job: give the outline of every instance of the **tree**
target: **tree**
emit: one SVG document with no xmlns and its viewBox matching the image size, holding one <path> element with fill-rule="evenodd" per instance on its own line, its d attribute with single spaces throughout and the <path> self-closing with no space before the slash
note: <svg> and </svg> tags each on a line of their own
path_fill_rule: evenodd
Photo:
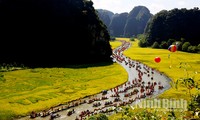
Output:
<svg viewBox="0 0 200 120">
<path fill-rule="evenodd" d="M 97 117 L 95 116 L 91 116 L 87 119 L 90 120 L 97 120 Z"/>
<path fill-rule="evenodd" d="M 98 114 L 94 116 L 90 116 L 88 120 L 108 120 L 108 118 L 105 114 L 99 113 L 101 114 Z"/>
<path fill-rule="evenodd" d="M 148 45 L 148 43 L 145 39 L 141 39 L 140 41 L 139 39 L 138 46 L 143 47 L 147 47 Z"/>
<path fill-rule="evenodd" d="M 195 53 L 198 51 L 197 46 L 189 46 L 187 50 L 188 52 Z"/>
<path fill-rule="evenodd" d="M 198 51 L 199 53 L 200 51 L 200 45 L 199 43 L 197 47 Z"/>
<path fill-rule="evenodd" d="M 169 48 L 168 47 L 168 45 L 166 41 L 162 41 L 160 45 L 160 48 L 165 49 Z"/>
<path fill-rule="evenodd" d="M 173 44 L 176 40 L 174 39 L 168 39 L 167 43 L 168 45 L 169 46 Z"/>
<path fill-rule="evenodd" d="M 149 45 L 151 45 L 156 41 L 160 44 L 163 40 L 174 39 L 178 41 L 186 42 L 186 41 L 191 43 L 191 45 L 196 45 L 200 43 L 200 35 L 199 37 L 200 31 L 198 30 L 200 27 L 200 10 L 195 8 L 194 9 L 190 9 L 188 10 L 184 8 L 182 9 L 178 9 L 177 8 L 167 11 L 165 10 L 161 11 L 153 16 L 153 18 L 149 21 L 147 26 L 145 30 L 146 38 L 147 42 L 148 40 Z M 183 39 L 184 37 L 184 41 Z"/>
<path fill-rule="evenodd" d="M 154 45 L 153 43 L 152 48 L 159 48 L 159 46 L 158 42 L 154 42 Z"/>
<path fill-rule="evenodd" d="M 97 120 L 108 120 L 108 117 L 104 114 L 99 114 L 97 118 Z"/>
<path fill-rule="evenodd" d="M 195 112 L 199 113 L 200 111 L 200 94 L 196 94 L 198 95 L 194 95 L 192 98 L 192 99 L 188 105 L 188 109 L 189 111 L 193 111 L 193 117 L 195 114 Z"/>
<path fill-rule="evenodd" d="M 189 42 L 185 42 L 182 46 L 182 50 L 186 52 L 187 51 L 189 46 L 190 46 L 190 43 Z"/>
</svg>

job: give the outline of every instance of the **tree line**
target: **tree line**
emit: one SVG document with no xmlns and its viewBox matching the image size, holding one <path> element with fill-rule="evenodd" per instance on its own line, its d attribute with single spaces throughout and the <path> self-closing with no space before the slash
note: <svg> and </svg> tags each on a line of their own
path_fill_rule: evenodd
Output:
<svg viewBox="0 0 200 120">
<path fill-rule="evenodd" d="M 142 38 L 140 35 L 141 40 L 139 44 L 142 47 L 150 47 L 150 46 L 154 48 L 164 48 L 162 49 L 168 48 L 168 46 L 172 44 L 176 44 L 179 46 L 178 49 L 183 51 L 196 53 L 200 51 L 200 30 L 199 32 L 200 24 L 200 12 L 199 8 L 195 7 L 197 8 L 189 9 L 184 8 L 180 9 L 174 8 L 174 9 L 167 11 L 168 10 L 163 10 L 158 13 L 154 15 L 148 23 L 145 30 L 144 35 Z"/>
</svg>

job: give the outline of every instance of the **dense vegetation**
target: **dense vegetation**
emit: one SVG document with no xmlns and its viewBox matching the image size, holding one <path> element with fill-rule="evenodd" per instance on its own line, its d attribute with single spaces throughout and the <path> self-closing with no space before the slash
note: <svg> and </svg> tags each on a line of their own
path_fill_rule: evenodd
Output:
<svg viewBox="0 0 200 120">
<path fill-rule="evenodd" d="M 121 66 L 116 63 L 111 65 L 101 64 L 91 64 L 77 65 L 66 68 L 40 68 L 28 69 L 12 71 L 4 72 L 0 72 L 0 120 L 10 120 L 13 118 L 20 116 L 24 116 L 28 115 L 32 111 L 36 111 L 38 112 L 56 106 L 60 104 L 64 104 L 70 101 L 74 100 L 98 93 L 104 90 L 112 88 L 120 84 L 124 83 L 127 79 L 127 74 L 125 70 Z M 115 45 L 120 45 L 119 43 Z"/>
<path fill-rule="evenodd" d="M 107 26 L 109 32 L 111 36 L 120 37 L 129 37 L 136 36 L 143 33 L 148 21 L 152 16 L 149 10 L 144 6 L 136 6 L 128 13 L 118 13 L 114 14 L 110 11 L 106 10 L 98 9 L 97 8 L 98 14 L 100 18 Z M 110 17 L 111 16 L 113 17 Z"/>
<path fill-rule="evenodd" d="M 19 64 L 24 64 L 25 66 L 29 66 L 33 67 L 38 66 L 56 66 L 65 64 L 80 63 L 88 63 L 100 61 L 111 61 L 110 56 L 112 52 L 109 42 L 110 38 L 106 27 L 99 19 L 93 6 L 93 2 L 89 0 L 22 0 L 18 1 L 12 0 L 1 0 L 0 5 L 0 24 L 1 36 L 0 34 L 1 48 L 0 46 L 1 56 L 0 63 L 11 63 L 15 62 Z"/>
<path fill-rule="evenodd" d="M 167 11 L 165 10 L 161 11 L 155 15 L 153 17 L 148 24 L 145 31 L 145 40 L 142 40 L 143 44 L 140 45 L 145 46 L 151 46 L 155 48 L 166 48 L 170 45 L 176 43 L 177 44 L 179 48 L 177 49 L 184 51 L 191 52 L 195 52 L 193 53 L 200 51 L 200 35 L 199 37 L 200 31 L 199 32 L 200 24 L 200 10 L 197 8 L 189 9 L 189 10 L 184 8 L 182 9 L 175 9 L 177 8 Z"/>
<path fill-rule="evenodd" d="M 129 119 L 148 119 L 160 120 L 173 119 L 178 120 L 183 119 L 200 118 L 200 114 L 196 115 L 196 111 L 198 113 L 199 111 L 200 99 L 200 78 L 200 68 L 199 64 L 200 56 L 199 54 L 188 53 L 179 51 L 172 53 L 169 51 L 164 49 L 160 49 L 142 48 L 137 45 L 139 41 L 136 39 L 132 43 L 131 41 L 132 45 L 129 49 L 124 52 L 124 55 L 130 57 L 131 59 L 139 61 L 153 68 L 158 70 L 162 73 L 166 74 L 169 78 L 171 78 L 173 82 L 171 84 L 172 88 L 171 88 L 160 95 L 155 97 L 157 98 L 155 99 L 166 99 L 181 100 L 179 99 L 187 100 L 187 109 L 186 111 L 182 110 L 174 109 L 174 111 L 168 107 L 161 109 L 153 108 L 147 109 L 139 108 L 135 108 L 135 106 L 129 107 L 130 108 L 125 107 L 122 111 L 109 117 L 110 120 Z M 161 57 L 161 61 L 160 63 L 156 63 L 153 59 L 157 56 Z M 131 40 L 128 38 L 116 38 L 116 40 Z M 137 37 L 142 38 L 142 34 Z"/>
</svg>

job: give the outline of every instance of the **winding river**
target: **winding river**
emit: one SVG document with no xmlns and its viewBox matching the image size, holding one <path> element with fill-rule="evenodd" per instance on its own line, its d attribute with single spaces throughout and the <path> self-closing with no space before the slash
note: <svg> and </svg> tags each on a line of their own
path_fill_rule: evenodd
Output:
<svg viewBox="0 0 200 120">
<path fill-rule="evenodd" d="M 113 56 L 112 54 L 113 61 L 118 63 L 119 64 L 126 70 L 128 74 L 128 78 L 127 82 L 112 89 L 103 91 L 100 93 L 71 102 L 66 105 L 63 104 L 45 111 L 41 111 L 40 113 L 31 113 L 34 118 L 30 118 L 30 116 L 25 117 L 18 119 L 20 120 L 24 120 L 33 119 L 40 120 L 38 119 L 48 120 L 52 117 L 54 117 L 54 119 L 65 120 L 82 120 L 94 114 L 100 113 L 113 114 L 115 110 L 119 110 L 120 106 L 131 105 L 138 103 L 142 100 L 148 98 L 153 98 L 162 93 L 166 90 L 170 88 L 170 82 L 171 80 L 166 76 L 158 71 L 151 68 L 137 61 L 131 60 L 130 58 L 123 55 L 123 51 L 127 49 L 131 46 L 131 42 L 121 41 L 122 45 L 113 50 Z"/>
</svg>

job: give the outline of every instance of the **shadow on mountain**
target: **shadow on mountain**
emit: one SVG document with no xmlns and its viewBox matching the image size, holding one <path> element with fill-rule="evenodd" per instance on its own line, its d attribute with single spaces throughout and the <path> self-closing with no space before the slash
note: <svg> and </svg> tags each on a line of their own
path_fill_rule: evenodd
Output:
<svg viewBox="0 0 200 120">
<path fill-rule="evenodd" d="M 93 6 L 93 2 L 86 0 L 21 0 L 17 1 L 13 0 L 1 0 L 0 5 L 0 17 L 1 15 L 0 24 L 0 30 L 2 31 L 0 34 L 0 44 L 1 42 L 0 51 L 1 53 L 0 64 L 7 63 L 12 63 L 14 62 L 22 64 L 25 66 L 33 68 L 38 67 L 62 67 L 62 65 L 85 64 L 90 64 L 101 62 L 110 62 L 111 58 L 112 50 L 109 41 L 110 37 L 105 25 L 99 19 Z"/>
</svg>

